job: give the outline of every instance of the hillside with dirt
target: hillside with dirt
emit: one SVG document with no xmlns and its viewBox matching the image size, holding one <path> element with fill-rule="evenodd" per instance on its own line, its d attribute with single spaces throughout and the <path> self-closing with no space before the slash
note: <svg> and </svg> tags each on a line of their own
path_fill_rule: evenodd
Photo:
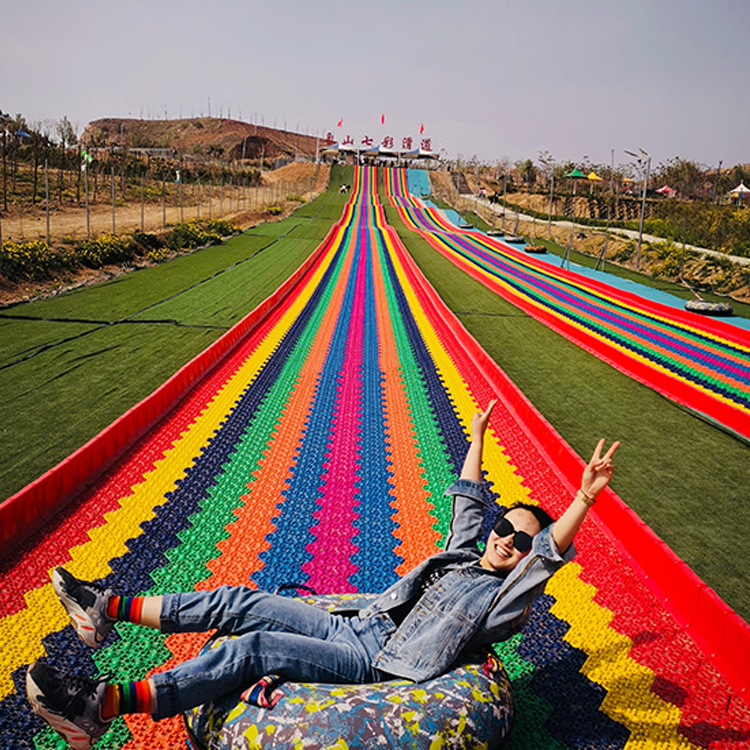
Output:
<svg viewBox="0 0 750 750">
<path fill-rule="evenodd" d="M 315 156 L 318 141 L 315 137 L 253 124 L 236 120 L 204 117 L 198 118 L 171 120 L 150 120 L 115 118 L 104 118 L 93 121 L 87 125 L 81 137 L 81 142 L 90 148 L 118 147 L 128 149 L 165 149 L 178 155 L 205 155 L 222 156 L 237 160 L 274 160 L 278 158 L 291 159 Z"/>
</svg>

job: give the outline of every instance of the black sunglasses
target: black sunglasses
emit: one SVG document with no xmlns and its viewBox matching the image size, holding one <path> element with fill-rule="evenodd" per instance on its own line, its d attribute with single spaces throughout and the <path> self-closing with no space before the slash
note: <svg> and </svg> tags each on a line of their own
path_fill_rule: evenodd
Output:
<svg viewBox="0 0 750 750">
<path fill-rule="evenodd" d="M 523 531 L 516 531 L 511 522 L 502 516 L 495 524 L 493 530 L 498 537 L 502 537 L 513 536 L 513 544 L 516 550 L 523 553 L 528 551 L 532 545 L 532 536 Z"/>
</svg>

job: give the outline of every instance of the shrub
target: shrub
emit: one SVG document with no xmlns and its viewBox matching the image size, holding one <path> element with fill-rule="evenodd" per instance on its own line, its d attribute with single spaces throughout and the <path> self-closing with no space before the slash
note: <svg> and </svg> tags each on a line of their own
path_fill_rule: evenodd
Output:
<svg viewBox="0 0 750 750">
<path fill-rule="evenodd" d="M 223 238 L 237 232 L 236 228 L 228 222 L 217 220 L 194 220 L 176 225 L 172 230 L 166 242 L 167 246 L 171 249 L 176 250 L 184 248 L 189 249 L 220 243 Z"/>
<path fill-rule="evenodd" d="M 110 234 L 106 234 L 95 238 L 86 240 L 76 245 L 75 252 L 77 258 L 81 264 L 90 268 L 100 268 L 107 264 L 128 262 L 132 260 L 136 253 L 136 246 L 131 236 L 119 237 Z"/>
<path fill-rule="evenodd" d="M 275 206 L 269 206 L 266 210 L 267 213 L 273 216 L 276 216 L 281 214 L 282 212 L 282 208 L 274 205 Z"/>
<path fill-rule="evenodd" d="M 49 271 L 59 264 L 59 259 L 49 246 L 46 241 L 35 241 L 18 243 L 14 242 L 5 242 L 0 249 L 0 273 L 12 282 L 25 281 L 35 281 L 47 278 Z"/>
<path fill-rule="evenodd" d="M 689 202 L 672 200 L 656 202 L 653 217 L 646 221 L 646 231 L 677 240 L 684 240 L 690 244 L 722 251 L 741 256 L 750 255 L 750 212 L 745 208 L 718 205 L 696 201 Z"/>
<path fill-rule="evenodd" d="M 151 251 L 162 249 L 165 245 L 165 242 L 155 234 L 145 233 L 136 230 L 132 235 L 134 242 L 147 254 Z"/>
<path fill-rule="evenodd" d="M 40 281 L 49 278 L 51 272 L 61 269 L 72 269 L 81 265 L 91 268 L 98 268 L 110 264 L 130 264 L 136 256 L 144 256 L 153 262 L 162 262 L 172 250 L 189 249 L 219 243 L 225 237 L 240 231 L 228 222 L 217 220 L 185 222 L 174 227 L 166 241 L 153 234 L 136 232 L 129 236 L 116 236 L 109 234 L 82 241 L 65 236 L 58 248 L 53 249 L 44 241 L 22 242 L 5 242 L 0 249 L 0 275 L 12 283 L 27 281 Z"/>
<path fill-rule="evenodd" d="M 154 263 L 159 263 L 163 261 L 168 257 L 169 253 L 168 249 L 165 246 L 160 248 L 153 248 L 147 251 L 146 256 L 148 260 Z"/>
<path fill-rule="evenodd" d="M 651 245 L 648 248 L 649 253 L 654 255 L 660 262 L 653 265 L 652 272 L 654 277 L 668 278 L 678 276 L 680 272 L 682 261 L 682 253 L 681 248 L 670 242 Z"/>
<path fill-rule="evenodd" d="M 629 260 L 635 253 L 636 249 L 636 245 L 635 241 L 631 240 L 624 245 L 616 254 L 615 260 L 623 262 Z"/>
</svg>

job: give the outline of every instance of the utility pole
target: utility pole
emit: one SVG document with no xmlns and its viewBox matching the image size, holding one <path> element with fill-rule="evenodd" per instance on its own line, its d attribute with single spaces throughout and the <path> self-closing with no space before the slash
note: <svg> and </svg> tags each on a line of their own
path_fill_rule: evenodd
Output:
<svg viewBox="0 0 750 750">
<path fill-rule="evenodd" d="M 611 216 L 612 205 L 614 198 L 614 149 L 611 149 L 611 161 L 610 184 L 610 194 L 607 206 L 607 220 L 605 234 L 605 238 L 601 252 L 596 264 L 595 265 L 595 270 L 599 270 L 599 266 L 601 263 L 601 270 L 604 271 L 605 267 L 607 249 L 608 245 Z"/>
<path fill-rule="evenodd" d="M 717 177 L 714 190 L 715 190 L 714 200 L 717 204 L 720 202 L 719 189 L 719 183 L 721 175 L 721 169 L 723 161 L 724 160 L 720 160 L 718 164 Z"/>
<path fill-rule="evenodd" d="M 635 153 L 630 151 L 624 151 L 636 159 L 640 169 L 644 175 L 641 212 L 640 216 L 638 240 L 636 256 L 636 271 L 639 271 L 641 252 L 643 228 L 645 216 L 646 196 L 648 183 L 650 172 L 651 157 L 647 152 L 639 148 L 641 155 Z"/>
<path fill-rule="evenodd" d="M 547 235 L 551 240 L 551 219 L 553 207 L 554 184 L 555 170 L 554 166 L 556 161 L 545 150 L 540 156 L 540 162 L 546 166 L 549 166 L 551 170 L 550 194 L 548 212 Z"/>
<path fill-rule="evenodd" d="M 179 195 L 180 213 L 180 223 L 184 222 L 183 201 L 182 181 L 181 176 L 181 170 L 177 169 L 177 178 Z"/>
<path fill-rule="evenodd" d="M 7 134 L 8 136 L 7 124 L 10 120 L 10 116 L 0 111 L 0 123 L 2 123 L 3 129 L 3 210 L 7 211 Z"/>
<path fill-rule="evenodd" d="M 7 199 L 6 154 L 6 139 L 7 129 L 5 123 L 8 117 L 0 111 L 0 121 L 3 125 L 3 182 L 4 210 L 7 210 Z M 0 251 L 2 248 L 2 223 L 0 217 Z"/>
<path fill-rule="evenodd" d="M 115 187 L 114 170 L 114 166 L 112 163 L 111 168 L 111 191 L 112 213 L 112 232 L 113 236 L 116 235 L 115 207 Z"/>
<path fill-rule="evenodd" d="M 48 164 L 48 160 L 45 158 L 44 170 L 45 168 L 45 202 L 46 224 L 46 239 L 48 246 L 50 243 L 50 216 L 49 193 Z"/>
<path fill-rule="evenodd" d="M 477 229 L 478 225 L 479 213 L 478 215 L 479 207 L 479 166 L 477 163 L 475 170 L 476 191 L 475 196 L 475 213 L 474 228 Z"/>
<path fill-rule="evenodd" d="M 85 199 L 86 215 L 86 225 L 87 239 L 90 239 L 90 213 L 89 200 L 88 177 L 88 164 L 83 164 L 84 178 Z"/>
<path fill-rule="evenodd" d="M 555 175 L 554 166 L 554 162 L 552 162 L 551 186 L 550 193 L 549 207 L 548 212 L 548 222 L 547 233 L 549 238 L 551 239 L 551 218 L 553 207 L 554 185 L 554 179 Z"/>
<path fill-rule="evenodd" d="M 506 169 L 504 176 L 503 204 L 503 210 L 501 228 L 504 234 L 505 230 L 505 222 L 506 206 L 507 186 L 507 182 L 508 174 Z"/>
<path fill-rule="evenodd" d="M 640 265 L 641 249 L 645 212 L 648 183 L 650 175 L 651 156 L 646 154 L 647 158 L 646 163 L 642 199 L 641 213 L 639 225 L 639 235 L 636 259 L 636 269 L 638 272 Z"/>
</svg>

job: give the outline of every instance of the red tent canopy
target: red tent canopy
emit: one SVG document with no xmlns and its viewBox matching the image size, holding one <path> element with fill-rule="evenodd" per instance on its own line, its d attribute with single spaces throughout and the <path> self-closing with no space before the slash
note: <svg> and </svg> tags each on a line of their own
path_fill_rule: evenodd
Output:
<svg viewBox="0 0 750 750">
<path fill-rule="evenodd" d="M 656 190 L 655 192 L 668 197 L 674 197 L 678 192 L 674 189 L 665 184 L 663 187 Z"/>
</svg>

